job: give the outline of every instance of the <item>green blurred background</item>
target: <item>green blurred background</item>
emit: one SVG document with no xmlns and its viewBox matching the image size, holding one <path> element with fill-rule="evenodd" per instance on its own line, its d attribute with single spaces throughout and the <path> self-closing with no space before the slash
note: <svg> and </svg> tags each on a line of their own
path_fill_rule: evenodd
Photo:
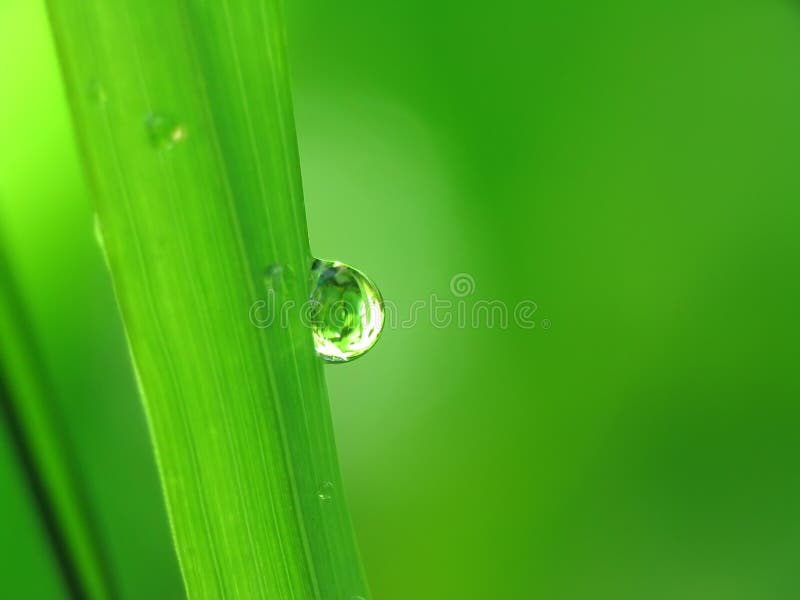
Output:
<svg viewBox="0 0 800 600">
<path fill-rule="evenodd" d="M 297 0 L 286 1 L 296 114 L 312 247 L 318 255 L 354 264 L 373 277 L 402 314 L 434 292 L 449 300 L 452 275 L 468 272 L 477 286 L 468 300 L 536 301 L 536 329 L 436 327 L 424 318 L 414 327 L 390 329 L 368 357 L 327 371 L 348 498 L 375 600 L 474 598 L 790 599 L 800 597 L 800 438 L 800 370 L 797 366 L 800 234 L 800 4 L 786 0 L 612 1 L 389 2 Z M 107 275 L 92 235 L 92 220 L 43 5 L 25 0 L 0 0 L 0 230 L 56 393 L 56 402 L 88 486 L 124 598 L 179 598 L 182 594 L 147 436 Z M 4 598 L 64 598 L 63 588 L 6 435 L 0 428 L 0 567 Z"/>
</svg>

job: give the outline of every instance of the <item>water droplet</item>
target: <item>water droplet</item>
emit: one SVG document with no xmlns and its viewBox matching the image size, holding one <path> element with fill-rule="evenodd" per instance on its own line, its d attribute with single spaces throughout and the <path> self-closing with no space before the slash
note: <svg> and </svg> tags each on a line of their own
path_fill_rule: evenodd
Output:
<svg viewBox="0 0 800 600">
<path fill-rule="evenodd" d="M 333 498 L 334 485 L 331 481 L 326 481 L 321 484 L 317 492 L 317 496 L 321 502 L 330 502 Z"/>
<path fill-rule="evenodd" d="M 88 96 L 93 103 L 97 105 L 105 105 L 108 100 L 108 94 L 102 83 L 96 80 L 91 80 L 88 86 Z"/>
<path fill-rule="evenodd" d="M 288 265 L 278 263 L 274 263 L 264 270 L 264 281 L 265 285 L 268 290 L 273 290 L 277 292 L 285 290 L 294 278 L 294 273 L 292 268 Z"/>
<path fill-rule="evenodd" d="M 164 114 L 156 113 L 151 113 L 145 119 L 145 125 L 151 144 L 155 147 L 162 150 L 169 150 L 186 139 L 187 132 L 185 127 L 172 117 Z"/>
<path fill-rule="evenodd" d="M 376 342 L 384 324 L 384 310 L 381 295 L 374 283 L 361 272 L 343 263 L 316 259 L 312 266 L 313 289 L 310 298 L 312 305 L 310 322 L 316 351 L 325 360 L 331 362 L 347 362 L 365 354 Z"/>
</svg>

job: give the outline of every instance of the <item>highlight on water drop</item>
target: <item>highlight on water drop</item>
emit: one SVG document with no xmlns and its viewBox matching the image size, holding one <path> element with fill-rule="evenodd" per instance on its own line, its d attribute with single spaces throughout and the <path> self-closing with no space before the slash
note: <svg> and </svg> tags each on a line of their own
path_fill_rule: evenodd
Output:
<svg viewBox="0 0 800 600">
<path fill-rule="evenodd" d="M 312 282 L 310 323 L 316 352 L 326 361 L 338 363 L 354 360 L 372 348 L 377 341 L 384 324 L 384 305 L 378 288 L 366 275 L 354 268 L 341 262 L 316 259 L 312 265 Z"/>
</svg>

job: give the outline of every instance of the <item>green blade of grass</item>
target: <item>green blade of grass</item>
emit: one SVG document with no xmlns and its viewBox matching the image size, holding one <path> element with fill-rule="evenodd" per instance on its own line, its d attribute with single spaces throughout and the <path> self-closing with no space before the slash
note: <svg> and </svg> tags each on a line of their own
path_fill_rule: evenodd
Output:
<svg viewBox="0 0 800 600">
<path fill-rule="evenodd" d="M 0 416 L 6 424 L 35 506 L 57 563 L 66 589 L 71 597 L 98 600 L 116 597 L 114 583 L 87 498 L 86 489 L 76 465 L 72 447 L 68 442 L 55 407 L 54 393 L 43 365 L 6 254 L 3 241 L 0 237 Z"/>
<path fill-rule="evenodd" d="M 290 312 L 287 327 L 256 328 L 249 320 L 251 305 L 265 294 L 265 270 L 279 264 L 281 298 L 298 306 L 306 299 L 310 256 L 302 196 L 280 4 L 273 0 L 230 2 L 131 0 L 49 0 L 49 9 L 86 168 L 92 187 L 106 254 L 125 326 L 156 452 L 177 551 L 188 594 L 193 598 L 346 599 L 368 595 L 342 492 L 322 367 L 297 311 Z"/>
</svg>

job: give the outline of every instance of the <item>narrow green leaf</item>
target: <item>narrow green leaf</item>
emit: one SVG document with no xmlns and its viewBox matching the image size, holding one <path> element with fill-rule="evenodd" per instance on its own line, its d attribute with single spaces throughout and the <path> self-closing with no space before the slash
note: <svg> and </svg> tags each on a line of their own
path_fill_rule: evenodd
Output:
<svg viewBox="0 0 800 600">
<path fill-rule="evenodd" d="M 280 5 L 276 0 L 231 2 L 128 0 L 49 0 L 49 7 L 88 177 L 92 184 L 103 242 L 123 317 L 158 460 L 179 560 L 190 598 L 345 599 L 368 595 L 342 492 L 322 367 L 297 310 L 289 312 L 288 326 L 261 329 L 250 323 L 250 308 L 267 293 L 265 274 L 280 271 L 279 298 L 299 306 L 308 297 L 307 276 L 311 261 L 302 196 Z"/>
<path fill-rule="evenodd" d="M 5 421 L 23 471 L 66 587 L 71 597 L 98 600 L 115 597 L 112 578 L 87 499 L 85 486 L 76 467 L 74 455 L 62 429 L 48 376 L 42 364 L 18 290 L 0 238 L 0 417 Z"/>
</svg>

